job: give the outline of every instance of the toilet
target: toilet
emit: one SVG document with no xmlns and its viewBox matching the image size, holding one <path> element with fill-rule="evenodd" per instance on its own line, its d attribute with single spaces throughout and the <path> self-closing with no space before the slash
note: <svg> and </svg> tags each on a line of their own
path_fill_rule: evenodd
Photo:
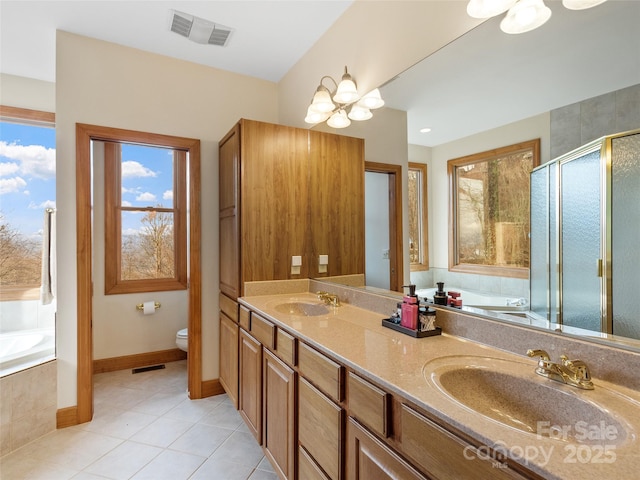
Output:
<svg viewBox="0 0 640 480">
<path fill-rule="evenodd" d="M 179 349 L 184 351 L 187 352 L 188 350 L 188 330 L 189 329 L 186 328 L 179 330 L 176 335 L 176 345 Z"/>
</svg>

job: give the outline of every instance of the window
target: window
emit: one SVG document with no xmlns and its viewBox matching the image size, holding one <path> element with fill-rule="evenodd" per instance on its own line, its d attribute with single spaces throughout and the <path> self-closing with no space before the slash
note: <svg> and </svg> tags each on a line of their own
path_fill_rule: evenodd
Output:
<svg viewBox="0 0 640 480">
<path fill-rule="evenodd" d="M 186 212 L 187 196 L 187 152 L 168 148 L 124 143 L 104 142 L 105 172 L 105 294 L 114 294 L 187 289 L 187 260 L 186 256 L 187 238 Z"/>
<path fill-rule="evenodd" d="M 410 267 L 412 271 L 428 270 L 429 266 L 428 257 L 428 249 L 427 196 L 427 165 L 423 164 L 410 162 L 408 173 L 408 189 L 409 243 Z"/>
<path fill-rule="evenodd" d="M 537 139 L 448 161 L 448 172 L 450 184 L 450 236 L 449 269 L 455 271 L 522 278 L 528 278 L 529 256 L 529 196 L 530 171 L 540 163 L 540 140 Z"/>
<path fill-rule="evenodd" d="M 0 363 L 0 375 L 7 375 L 52 359 L 55 355 L 55 315 L 56 311 L 55 238 L 56 178 L 55 117 L 53 113 L 4 106 L 0 106 L 0 316 L 2 320 Z"/>
</svg>

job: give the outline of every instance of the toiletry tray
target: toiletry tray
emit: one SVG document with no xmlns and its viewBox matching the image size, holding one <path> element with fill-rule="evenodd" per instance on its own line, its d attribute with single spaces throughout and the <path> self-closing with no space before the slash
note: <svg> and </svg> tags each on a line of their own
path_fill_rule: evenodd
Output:
<svg viewBox="0 0 640 480">
<path fill-rule="evenodd" d="M 382 326 L 386 327 L 405 334 L 416 338 L 420 338 L 441 335 L 442 329 L 436 326 L 434 330 L 424 331 L 415 330 L 408 328 L 402 326 L 402 325 L 394 323 L 388 319 L 382 319 Z"/>
</svg>

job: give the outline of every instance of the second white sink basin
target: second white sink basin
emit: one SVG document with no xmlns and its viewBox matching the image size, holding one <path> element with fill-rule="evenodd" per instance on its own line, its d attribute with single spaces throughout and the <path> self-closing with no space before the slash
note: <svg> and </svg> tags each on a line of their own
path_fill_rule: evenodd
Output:
<svg viewBox="0 0 640 480">
<path fill-rule="evenodd" d="M 529 433 L 566 442 L 582 444 L 619 445 L 636 439 L 635 426 L 624 417 L 624 413 L 640 407 L 635 401 L 621 394 L 598 385 L 591 391 L 581 390 L 539 376 L 534 372 L 535 364 L 515 362 L 497 358 L 466 356 L 448 356 L 426 363 L 422 370 L 425 379 L 452 400 L 494 422 Z"/>
</svg>

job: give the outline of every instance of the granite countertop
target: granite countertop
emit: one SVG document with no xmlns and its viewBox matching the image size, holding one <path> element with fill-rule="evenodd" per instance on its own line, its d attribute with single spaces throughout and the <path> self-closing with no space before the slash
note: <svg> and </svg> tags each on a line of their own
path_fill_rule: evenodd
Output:
<svg viewBox="0 0 640 480">
<path fill-rule="evenodd" d="M 303 316 L 281 313 L 275 306 L 289 302 L 321 303 L 313 293 L 250 296 L 239 299 L 241 303 L 294 334 L 307 343 L 318 348 L 386 389 L 414 403 L 444 422 L 502 453 L 545 478 L 589 480 L 614 475 L 619 479 L 636 479 L 640 468 L 640 446 L 638 442 L 640 431 L 640 392 L 593 379 L 595 390 L 582 390 L 543 378 L 535 374 L 536 359 L 517 355 L 444 333 L 433 337 L 415 338 L 381 326 L 383 315 L 347 304 L 337 307 L 327 307 L 329 313 L 315 316 Z M 491 365 L 492 358 L 528 380 L 559 389 L 561 394 L 573 396 L 590 404 L 601 405 L 612 413 L 619 427 L 625 426 L 623 432 L 612 432 L 606 416 L 586 416 L 580 425 L 559 425 L 575 435 L 591 439 L 581 444 L 541 436 L 505 426 L 482 415 L 451 399 L 430 379 L 435 368 L 445 368 L 449 364 L 474 359 Z M 552 412 L 557 406 L 548 398 L 536 398 L 540 402 L 550 402 L 548 409 Z"/>
</svg>

